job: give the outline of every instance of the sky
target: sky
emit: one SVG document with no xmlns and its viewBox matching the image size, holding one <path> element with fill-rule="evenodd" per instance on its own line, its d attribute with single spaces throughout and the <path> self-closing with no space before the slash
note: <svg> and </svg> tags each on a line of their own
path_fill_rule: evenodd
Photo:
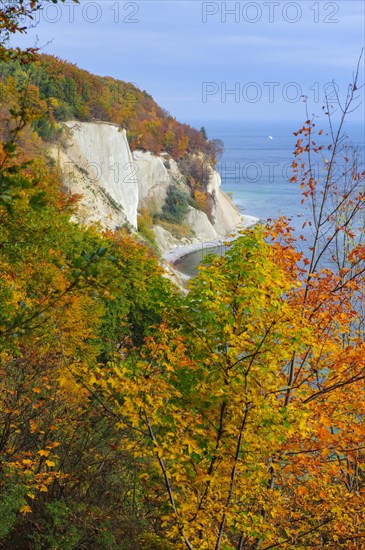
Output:
<svg viewBox="0 0 365 550">
<path fill-rule="evenodd" d="M 306 96 L 310 113 L 320 113 L 325 93 L 334 100 L 334 86 L 343 99 L 352 79 L 365 39 L 365 3 L 361 0 L 341 0 L 259 1 L 202 2 L 195 0 L 145 0 L 127 1 L 117 0 L 81 1 L 77 7 L 67 0 L 64 7 L 50 5 L 40 14 L 37 26 L 14 41 L 12 45 L 29 46 L 37 44 L 44 52 L 54 54 L 98 75 L 109 76 L 134 83 L 152 95 L 157 102 L 179 120 L 194 124 L 228 122 L 253 123 L 304 120 L 306 115 L 302 96 Z M 350 116 L 353 121 L 364 123 L 364 103 Z M 364 82 L 364 57 L 360 66 L 360 82 Z M 364 101 L 364 88 L 359 91 L 359 99 Z"/>
</svg>

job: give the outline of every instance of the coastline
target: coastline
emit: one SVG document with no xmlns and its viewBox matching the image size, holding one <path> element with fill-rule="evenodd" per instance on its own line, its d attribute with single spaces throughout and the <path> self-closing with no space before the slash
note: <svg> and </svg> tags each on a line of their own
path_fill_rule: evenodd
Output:
<svg viewBox="0 0 365 550">
<path fill-rule="evenodd" d="M 214 241 L 200 241 L 186 245 L 176 246 L 163 254 L 162 258 L 178 270 L 175 264 L 190 254 L 197 251 L 201 250 L 204 245 L 208 247 L 218 246 L 225 242 L 229 242 L 234 240 L 241 229 L 246 229 L 254 225 L 260 221 L 258 217 L 247 215 L 242 215 L 242 222 L 237 226 L 233 228 L 231 233 L 227 237 L 223 237 Z"/>
</svg>

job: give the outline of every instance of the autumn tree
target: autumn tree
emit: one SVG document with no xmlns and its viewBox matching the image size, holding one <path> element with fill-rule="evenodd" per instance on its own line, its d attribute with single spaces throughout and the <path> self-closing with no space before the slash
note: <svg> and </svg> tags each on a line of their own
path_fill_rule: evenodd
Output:
<svg viewBox="0 0 365 550">
<path fill-rule="evenodd" d="M 0 272 L 0 513 L 0 541 L 5 548 L 35 548 L 47 546 L 64 550 L 87 544 L 88 548 L 120 548 L 120 540 L 124 540 L 125 548 L 145 547 L 141 538 L 159 529 L 147 517 L 157 507 L 143 496 L 139 474 L 144 465 L 135 460 L 120 438 L 119 419 L 94 387 L 96 370 L 116 357 L 127 357 L 150 333 L 150 327 L 161 322 L 162 312 L 174 293 L 151 251 L 124 233 L 102 235 L 98 227 L 85 228 L 70 222 L 78 198 L 62 194 L 60 176 L 45 154 L 44 145 L 29 125 L 40 116 L 43 106 L 35 88 L 30 87 L 26 97 L 18 97 L 16 88 L 10 83 L 1 86 L 4 118 L 0 156 Z"/>
<path fill-rule="evenodd" d="M 363 242 L 364 166 L 345 144 L 342 135 L 344 120 L 354 104 L 359 86 L 356 77 L 341 108 L 342 114 L 337 130 L 328 104 L 329 134 L 315 128 L 315 120 L 308 119 L 298 132 L 292 182 L 301 184 L 304 201 L 309 200 L 313 217 L 305 222 L 313 232 L 295 236 L 288 220 L 282 219 L 267 227 L 251 229 L 237 239 L 223 258 L 211 258 L 190 283 L 190 290 L 183 303 L 172 306 L 158 332 L 147 339 L 141 352 L 125 361 L 112 361 L 108 371 L 99 372 L 99 385 L 114 410 L 139 433 L 140 445 L 129 444 L 136 457 L 150 461 L 150 467 L 143 475 L 147 488 L 165 507 L 162 519 L 166 536 L 177 548 L 253 549 L 322 547 L 355 549 L 364 547 L 364 396 L 365 367 L 364 320 L 365 251 Z M 324 170 L 315 176 L 312 159 L 322 158 Z"/>
</svg>

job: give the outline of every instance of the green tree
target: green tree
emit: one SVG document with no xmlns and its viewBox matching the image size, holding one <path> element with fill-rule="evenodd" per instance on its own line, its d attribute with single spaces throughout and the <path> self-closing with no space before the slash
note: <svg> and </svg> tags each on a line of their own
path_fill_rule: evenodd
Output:
<svg viewBox="0 0 365 550">
<path fill-rule="evenodd" d="M 172 185 L 168 189 L 166 198 L 165 203 L 162 208 L 161 219 L 165 220 L 168 222 L 178 224 L 182 223 L 188 211 L 188 205 L 189 207 L 188 199 L 185 193 L 184 193 Z"/>
</svg>

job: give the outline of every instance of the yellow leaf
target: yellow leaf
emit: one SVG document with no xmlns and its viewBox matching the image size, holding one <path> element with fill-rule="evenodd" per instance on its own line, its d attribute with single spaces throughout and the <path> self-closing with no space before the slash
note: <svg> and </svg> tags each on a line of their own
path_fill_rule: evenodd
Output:
<svg viewBox="0 0 365 550">
<path fill-rule="evenodd" d="M 20 512 L 20 513 L 25 514 L 31 513 L 32 511 L 31 507 L 29 505 L 25 505 L 21 507 Z"/>
<path fill-rule="evenodd" d="M 48 450 L 42 450 L 38 451 L 38 454 L 41 456 L 48 457 L 50 455 L 50 451 Z"/>
<path fill-rule="evenodd" d="M 55 448 L 59 446 L 60 446 L 60 442 L 53 442 L 49 444 L 48 447 L 51 448 Z"/>
<path fill-rule="evenodd" d="M 50 460 L 46 460 L 45 462 L 47 466 L 52 467 L 54 467 L 56 465 L 55 462 Z"/>
<path fill-rule="evenodd" d="M 35 420 L 30 420 L 30 427 L 31 433 L 34 433 L 37 429 L 37 424 L 33 421 Z"/>
</svg>

